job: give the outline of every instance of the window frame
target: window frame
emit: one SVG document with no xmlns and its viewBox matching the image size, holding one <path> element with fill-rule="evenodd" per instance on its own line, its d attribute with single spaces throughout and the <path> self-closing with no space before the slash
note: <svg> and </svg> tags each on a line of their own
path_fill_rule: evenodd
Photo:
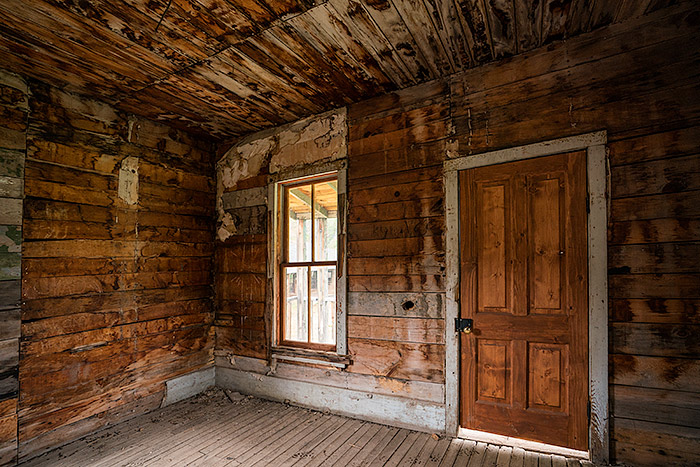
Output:
<svg viewBox="0 0 700 467">
<path fill-rule="evenodd" d="M 337 322 L 336 326 L 336 344 L 326 344 L 310 342 L 311 336 L 311 318 L 310 314 L 311 298 L 311 271 L 312 267 L 334 266 L 336 270 L 335 290 L 337 295 L 338 267 L 338 258 L 332 261 L 319 261 L 315 260 L 316 252 L 316 230 L 313 204 L 315 190 L 313 188 L 315 184 L 330 181 L 338 181 L 337 172 L 315 176 L 304 177 L 290 181 L 279 182 L 282 195 L 278 214 L 282 219 L 281 240 L 281 256 L 278 265 L 278 288 L 280 295 L 279 307 L 277 311 L 277 327 L 279 331 L 278 341 L 281 346 L 312 350 L 317 350 L 335 353 L 337 345 Z M 287 214 L 289 193 L 295 187 L 311 185 L 311 211 L 312 215 L 311 230 L 311 260 L 291 262 L 289 258 L 289 218 Z M 307 321 L 308 331 L 307 342 L 289 340 L 285 340 L 285 332 L 284 319 L 286 314 L 285 267 L 308 267 L 307 290 Z M 337 316 L 337 298 L 336 300 L 336 320 Z"/>
<path fill-rule="evenodd" d="M 269 176 L 268 195 L 268 289 L 266 312 L 271 325 L 270 342 L 271 346 L 270 359 L 301 361 L 308 363 L 333 366 L 344 368 L 349 362 L 347 355 L 347 275 L 346 246 L 347 238 L 346 231 L 347 209 L 347 161 L 343 159 L 286 170 Z M 338 213 L 336 273 L 336 342 L 333 350 L 294 345 L 289 345 L 296 343 L 284 341 L 281 327 L 282 305 L 281 301 L 283 296 L 281 288 L 283 281 L 281 263 L 285 260 L 283 244 L 286 239 L 283 232 L 286 214 L 282 205 L 284 200 L 283 191 L 284 187 L 298 182 L 302 183 L 306 180 L 322 179 L 324 177 L 338 179 Z"/>
</svg>

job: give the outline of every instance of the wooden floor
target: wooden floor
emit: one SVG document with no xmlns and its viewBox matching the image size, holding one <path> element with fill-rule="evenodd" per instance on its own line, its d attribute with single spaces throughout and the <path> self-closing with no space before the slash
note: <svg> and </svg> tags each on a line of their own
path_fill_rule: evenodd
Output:
<svg viewBox="0 0 700 467">
<path fill-rule="evenodd" d="M 212 466 L 410 466 L 501 466 L 580 467 L 579 461 L 558 456 L 543 455 L 523 450 L 437 436 L 323 413 L 278 403 L 251 398 L 233 402 L 219 389 L 212 389 L 203 394 L 93 434 L 22 464 L 26 466 Z"/>
</svg>

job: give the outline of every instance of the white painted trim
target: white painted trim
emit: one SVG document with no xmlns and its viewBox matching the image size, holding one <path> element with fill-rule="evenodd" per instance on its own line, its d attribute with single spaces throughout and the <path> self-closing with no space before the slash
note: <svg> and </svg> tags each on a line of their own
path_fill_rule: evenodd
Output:
<svg viewBox="0 0 700 467">
<path fill-rule="evenodd" d="M 444 163 L 445 172 L 458 171 L 473 168 L 492 165 L 545 156 L 586 149 L 592 146 L 605 145 L 607 141 L 607 131 L 600 131 L 581 135 L 569 137 L 512 148 L 456 158 Z"/>
<path fill-rule="evenodd" d="M 166 381 L 166 385 L 165 394 L 161 403 L 161 408 L 166 406 L 198 394 L 211 387 L 215 386 L 216 382 L 216 369 L 213 365 L 204 369 L 198 370 Z"/>
<path fill-rule="evenodd" d="M 338 256 L 336 294 L 336 352 L 341 355 L 347 355 L 348 351 L 347 338 L 347 266 L 347 216 L 348 210 L 347 187 L 347 167 L 345 164 L 338 172 Z"/>
<path fill-rule="evenodd" d="M 294 180 L 312 176 L 320 176 L 342 170 L 347 168 L 347 162 L 344 158 L 339 160 L 329 161 L 320 161 L 306 165 L 295 167 L 287 168 L 276 173 L 269 175 L 268 180 L 272 183 L 294 181 Z"/>
<path fill-rule="evenodd" d="M 606 464 L 609 460 L 608 385 L 607 256 L 607 178 L 605 145 L 607 141 L 607 131 L 601 131 L 587 134 L 448 160 L 444 164 L 446 211 L 446 376 L 445 387 L 446 415 L 446 433 L 457 437 L 459 433 L 459 337 L 452 324 L 459 315 L 459 279 L 460 275 L 459 242 L 459 189 L 458 172 L 467 169 L 587 149 L 587 171 L 590 212 L 588 217 L 589 349 L 589 396 L 591 400 L 591 418 L 589 426 L 589 454 L 592 461 Z"/>
<path fill-rule="evenodd" d="M 598 464 L 609 464 L 609 422 L 608 317 L 607 227 L 608 219 L 606 148 L 604 144 L 594 145 L 587 148 L 587 160 L 589 203 L 588 228 L 589 346 L 589 366 L 591 414 L 589 428 L 589 446 L 592 461 Z"/>
<path fill-rule="evenodd" d="M 566 457 L 584 459 L 588 459 L 588 452 L 543 443 L 500 435 L 474 430 L 459 428 L 458 437 L 471 440 L 493 444 L 515 447 L 521 448 L 530 451 L 561 455 Z"/>
<path fill-rule="evenodd" d="M 444 433 L 444 406 L 440 404 L 398 397 L 374 394 L 370 392 L 359 391 L 282 378 L 226 368 L 218 367 L 216 375 L 217 386 L 245 394 L 276 401 L 288 401 L 292 404 L 355 418 L 432 433 Z"/>
<path fill-rule="evenodd" d="M 227 368 L 295 381 L 312 382 L 317 385 L 333 387 L 405 399 L 418 400 L 444 406 L 444 384 L 422 381 L 398 381 L 382 376 L 369 375 L 344 371 L 340 369 L 326 367 L 301 365 L 280 361 L 271 363 L 265 359 L 229 355 L 225 352 L 218 351 L 214 361 L 217 368 Z"/>
<path fill-rule="evenodd" d="M 270 317 L 271 335 L 270 348 L 278 347 L 277 337 L 278 333 L 276 316 L 279 293 L 276 276 L 278 272 L 278 257 L 280 253 L 279 241 L 281 221 L 279 209 L 280 203 L 280 187 L 281 183 L 310 176 L 323 175 L 336 172 L 338 182 L 338 212 L 339 220 L 338 243 L 338 266 L 336 288 L 336 353 L 340 355 L 346 355 L 348 350 L 347 339 L 347 243 L 346 227 L 348 205 L 347 200 L 347 160 L 339 160 L 305 166 L 292 170 L 286 171 L 283 178 L 278 174 L 270 177 L 267 200 L 268 214 L 268 252 L 267 275 L 271 291 L 267 297 L 266 311 Z"/>
<path fill-rule="evenodd" d="M 445 171 L 446 251 L 446 290 L 445 313 L 445 351 L 446 355 L 445 380 L 446 434 L 456 436 L 459 425 L 459 348 L 459 336 L 454 330 L 454 323 L 459 314 L 459 279 L 460 260 L 459 237 L 459 191 L 458 170 Z"/>
</svg>

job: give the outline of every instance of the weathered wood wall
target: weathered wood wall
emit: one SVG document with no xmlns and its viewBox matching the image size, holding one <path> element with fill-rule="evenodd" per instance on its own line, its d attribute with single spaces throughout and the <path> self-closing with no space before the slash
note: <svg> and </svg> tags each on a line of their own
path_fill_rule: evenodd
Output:
<svg viewBox="0 0 700 467">
<path fill-rule="evenodd" d="M 442 163 L 446 156 L 466 155 L 604 129 L 609 133 L 611 199 L 609 232 L 612 447 L 615 460 L 645 464 L 700 463 L 700 356 L 698 308 L 700 301 L 700 187 L 698 183 L 700 134 L 700 50 L 693 46 L 700 37 L 700 15 L 690 2 L 500 62 L 349 106 L 342 118 L 342 132 L 301 123 L 245 142 L 254 151 L 227 168 L 238 177 L 218 186 L 219 239 L 212 265 L 214 196 L 211 142 L 33 82 L 28 84 L 11 74 L 0 74 L 0 365 L 0 462 L 13 460 L 18 443 L 22 459 L 112 422 L 155 408 L 162 399 L 165 380 L 211 363 L 211 284 L 216 288 L 217 364 L 268 375 L 278 381 L 315 382 L 324 387 L 370 393 L 428 404 L 435 415 L 444 403 L 444 221 Z M 267 226 L 264 195 L 269 173 L 335 156 L 348 159 L 348 348 L 353 362 L 345 371 L 286 363 L 268 368 L 270 333 Z M 17 349 L 20 334 L 19 266 L 22 274 L 21 351 Z"/>
<path fill-rule="evenodd" d="M 28 110 L 28 89 L 25 81 L 18 76 L 0 71 L 0 464 L 11 463 L 16 458 L 17 444 L 17 422 L 18 376 L 20 325 L 20 283 L 22 210 L 24 167 L 26 152 L 26 138 Z"/>
<path fill-rule="evenodd" d="M 698 169 L 700 162 L 700 49 L 690 46 L 700 40 L 700 14 L 688 3 L 513 58 L 348 107 L 348 271 L 349 275 L 348 340 L 353 363 L 344 373 L 295 365 L 278 365 L 276 377 L 444 403 L 444 214 L 441 164 L 446 156 L 462 156 L 605 129 L 609 136 L 611 197 L 609 238 L 610 292 L 611 429 L 613 458 L 618 461 L 645 464 L 686 464 L 700 462 L 700 356 L 698 306 L 700 295 L 700 264 L 697 260 L 700 237 Z M 228 354 L 263 357 L 268 349 L 269 326 L 248 334 L 245 340 L 218 340 L 219 365 L 232 367 Z M 226 248 L 252 252 L 250 261 L 263 253 L 259 238 L 229 238 Z M 263 186 L 265 173 L 248 174 L 255 186 Z M 237 273 L 262 274 L 257 265 Z M 265 293 L 259 289 L 255 299 L 258 304 Z"/>
<path fill-rule="evenodd" d="M 211 364 L 211 282 L 214 197 L 212 143 L 143 119 L 134 118 L 97 101 L 84 99 L 32 81 L 27 139 L 22 264 L 22 331 L 19 377 L 19 454 L 22 459 L 106 425 L 160 406 L 166 380 Z"/>
<path fill-rule="evenodd" d="M 443 80 L 349 107 L 348 234 L 348 347 L 354 363 L 347 370 L 358 374 L 443 385 L 445 380 L 444 325 L 444 217 L 442 167 L 450 122 L 449 88 Z"/>
<path fill-rule="evenodd" d="M 698 260 L 699 222 L 700 121 L 700 48 L 686 46 L 700 39 L 700 15 L 695 8 L 683 7 L 607 28 L 604 33 L 577 38 L 547 51 L 528 54 L 506 63 L 461 75 L 452 81 L 452 112 L 459 153 L 463 155 L 604 129 L 608 130 L 611 186 L 609 241 L 611 445 L 614 460 L 645 465 L 695 464 L 700 461 L 700 350 L 698 308 L 700 293 L 700 264 Z"/>
</svg>

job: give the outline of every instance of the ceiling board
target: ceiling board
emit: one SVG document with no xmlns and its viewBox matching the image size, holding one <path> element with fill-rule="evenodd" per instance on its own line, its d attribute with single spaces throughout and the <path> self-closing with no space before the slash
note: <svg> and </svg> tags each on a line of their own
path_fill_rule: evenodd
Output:
<svg viewBox="0 0 700 467">
<path fill-rule="evenodd" d="M 401 89 L 522 52 L 602 26 L 668 6 L 674 0 L 624 0 L 618 3 L 601 0 L 290 0 L 80 0 L 3 0 L 0 4 L 0 66 L 61 88 L 95 97 L 130 112 L 188 130 L 221 138 L 233 138 L 391 91 Z"/>
</svg>

